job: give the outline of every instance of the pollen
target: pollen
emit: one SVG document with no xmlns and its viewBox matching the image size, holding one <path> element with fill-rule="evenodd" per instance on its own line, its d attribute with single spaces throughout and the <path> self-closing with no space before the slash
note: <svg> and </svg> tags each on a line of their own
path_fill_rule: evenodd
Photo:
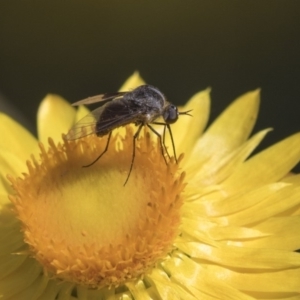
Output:
<svg viewBox="0 0 300 300">
<path fill-rule="evenodd" d="M 182 192 L 184 188 L 184 173 L 182 173 L 172 157 L 166 165 L 159 142 L 145 130 L 137 142 L 133 168 L 128 181 L 124 187 L 132 159 L 134 126 L 127 126 L 125 135 L 113 134 L 107 151 L 96 163 L 86 168 L 82 167 L 93 162 L 106 146 L 107 136 L 100 138 L 92 135 L 73 141 L 64 140 L 57 145 L 49 138 L 49 148 L 40 143 L 40 157 L 27 162 L 28 172 L 17 178 L 8 177 L 15 192 L 9 197 L 14 205 L 14 210 L 21 222 L 24 239 L 32 256 L 43 266 L 44 270 L 49 276 L 76 283 L 91 288 L 99 288 L 110 286 L 116 287 L 124 283 L 141 278 L 161 261 L 169 253 L 173 251 L 173 242 L 179 231 L 181 220 Z"/>
</svg>

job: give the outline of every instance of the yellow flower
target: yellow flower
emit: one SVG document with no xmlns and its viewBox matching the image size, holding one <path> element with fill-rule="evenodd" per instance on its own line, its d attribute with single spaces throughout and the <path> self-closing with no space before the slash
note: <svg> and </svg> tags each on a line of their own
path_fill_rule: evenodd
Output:
<svg viewBox="0 0 300 300">
<path fill-rule="evenodd" d="M 88 136 L 75 141 L 68 141 L 60 137 L 89 111 L 81 106 L 77 111 L 58 96 L 49 95 L 42 102 L 38 112 L 38 135 L 40 143 L 22 127 L 5 115 L 0 116 L 2 132 L 0 143 L 1 174 L 0 193 L 0 298 L 22 300 L 80 299 L 84 300 L 107 299 L 300 299 L 300 254 L 295 251 L 300 248 L 300 175 L 288 173 L 300 160 L 300 134 L 296 134 L 249 158 L 250 155 L 270 129 L 264 130 L 249 137 L 257 117 L 259 102 L 259 91 L 250 92 L 235 100 L 208 129 L 204 131 L 209 115 L 209 89 L 195 95 L 181 110 L 193 109 L 193 117 L 182 116 L 172 127 L 177 152 L 182 154 L 177 165 L 173 159 L 166 165 L 156 138 L 146 129 L 137 142 L 134 167 L 127 185 L 123 186 L 130 165 L 133 135 L 136 129 L 134 125 L 114 130 L 109 149 L 99 161 L 89 168 L 81 168 L 93 160 L 106 145 L 107 137 Z M 144 84 L 138 74 L 133 74 L 121 89 L 126 90 Z"/>
</svg>

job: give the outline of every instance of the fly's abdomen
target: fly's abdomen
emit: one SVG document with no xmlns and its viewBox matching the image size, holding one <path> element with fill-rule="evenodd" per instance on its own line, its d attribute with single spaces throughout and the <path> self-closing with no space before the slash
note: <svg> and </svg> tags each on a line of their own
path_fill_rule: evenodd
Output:
<svg viewBox="0 0 300 300">
<path fill-rule="evenodd" d="M 129 108 L 129 106 L 121 98 L 120 100 L 116 100 L 107 104 L 104 108 L 102 113 L 99 117 L 98 121 L 96 123 L 96 132 L 97 136 L 102 136 L 108 134 L 112 130 L 118 127 L 126 125 L 135 121 L 136 116 L 133 110 Z"/>
</svg>

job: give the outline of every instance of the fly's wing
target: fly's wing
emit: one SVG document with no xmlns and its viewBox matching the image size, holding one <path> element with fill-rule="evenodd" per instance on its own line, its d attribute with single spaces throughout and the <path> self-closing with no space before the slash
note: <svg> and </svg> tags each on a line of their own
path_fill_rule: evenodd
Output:
<svg viewBox="0 0 300 300">
<path fill-rule="evenodd" d="M 117 127 L 124 126 L 130 123 L 135 123 L 138 119 L 141 114 L 141 107 L 133 106 L 129 103 L 121 98 L 108 103 L 105 105 L 103 111 L 100 116 L 96 124 L 96 131 L 99 136 L 106 134 Z"/>
<path fill-rule="evenodd" d="M 140 109 L 131 107 L 122 101 L 122 99 L 116 99 L 96 109 L 86 116 L 73 126 L 69 132 L 66 137 L 69 140 L 74 140 L 92 134 L 97 134 L 98 136 L 102 136 L 107 134 L 114 129 L 121 126 L 136 122 L 141 113 Z"/>
<path fill-rule="evenodd" d="M 68 140 L 75 140 L 83 137 L 88 135 L 96 133 L 96 124 L 105 107 L 106 106 L 102 106 L 102 107 L 96 109 L 78 121 L 69 131 L 66 136 L 67 141 Z"/>
<path fill-rule="evenodd" d="M 116 92 L 114 93 L 107 93 L 87 98 L 76 102 L 72 104 L 72 106 L 87 105 L 94 104 L 92 103 L 97 103 L 101 102 L 110 101 L 116 98 L 123 96 L 129 92 Z"/>
</svg>

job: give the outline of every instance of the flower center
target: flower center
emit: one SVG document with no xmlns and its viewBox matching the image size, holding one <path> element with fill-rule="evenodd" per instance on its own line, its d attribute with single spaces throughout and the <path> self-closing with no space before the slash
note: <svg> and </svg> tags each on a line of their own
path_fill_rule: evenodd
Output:
<svg viewBox="0 0 300 300">
<path fill-rule="evenodd" d="M 74 141 L 65 141 L 61 144 L 55 145 L 50 139 L 48 151 L 41 145 L 41 162 L 27 162 L 29 174 L 15 179 L 10 177 L 15 193 L 10 197 L 15 206 L 15 210 L 22 223 L 25 241 L 29 246 L 32 254 L 43 266 L 46 272 L 59 278 L 94 288 L 100 288 L 104 286 L 117 286 L 128 280 L 133 280 L 140 277 L 162 259 L 172 248 L 173 239 L 177 236 L 181 217 L 180 210 L 182 203 L 181 193 L 184 187 L 183 180 L 185 174 L 179 174 L 177 164 L 172 160 L 166 165 L 159 145 L 153 142 L 147 132 L 137 141 L 133 168 L 128 181 L 124 187 L 129 170 L 132 157 L 133 143 L 132 127 L 128 126 L 125 139 L 115 134 L 111 139 L 108 150 L 96 163 L 86 168 L 81 167 L 92 163 L 106 145 L 107 137 L 90 136 Z"/>
</svg>

